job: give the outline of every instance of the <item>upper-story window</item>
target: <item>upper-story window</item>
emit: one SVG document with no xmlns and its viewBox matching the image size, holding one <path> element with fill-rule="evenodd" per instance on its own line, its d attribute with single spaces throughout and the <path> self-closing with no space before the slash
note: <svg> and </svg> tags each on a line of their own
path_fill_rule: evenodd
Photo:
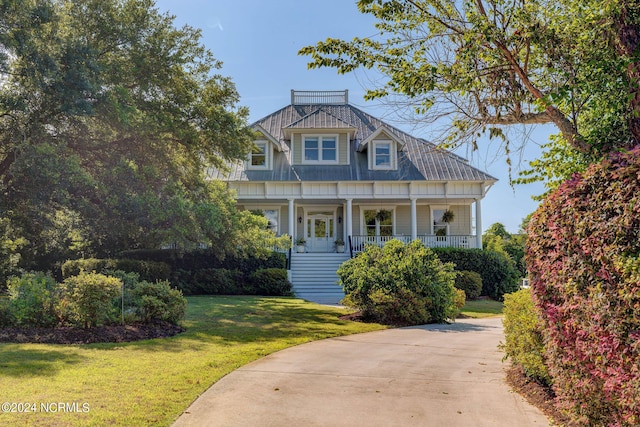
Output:
<svg viewBox="0 0 640 427">
<path fill-rule="evenodd" d="M 395 169 L 395 157 L 393 149 L 393 145 L 392 141 L 386 140 L 377 140 L 372 143 L 373 147 L 372 154 L 372 169 Z"/>
<path fill-rule="evenodd" d="M 249 159 L 249 169 L 267 169 L 269 164 L 268 153 L 267 146 L 268 148 L 268 141 L 254 141 L 255 146 L 250 154 Z"/>
<path fill-rule="evenodd" d="M 338 140 L 337 136 L 334 135 L 330 136 L 303 136 L 303 163 L 338 163 Z"/>
</svg>

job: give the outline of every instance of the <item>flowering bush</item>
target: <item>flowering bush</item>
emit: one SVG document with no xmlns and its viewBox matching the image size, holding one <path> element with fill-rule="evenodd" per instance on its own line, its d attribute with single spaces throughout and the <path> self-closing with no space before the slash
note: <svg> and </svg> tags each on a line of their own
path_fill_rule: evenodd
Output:
<svg viewBox="0 0 640 427">
<path fill-rule="evenodd" d="M 548 365 L 559 401 L 580 422 L 591 425 L 625 426 L 640 425 L 640 304 L 640 148 L 616 155 L 566 182 L 548 197 L 532 218 L 528 231 L 527 263 L 535 302 L 540 309 L 544 326 Z"/>
</svg>

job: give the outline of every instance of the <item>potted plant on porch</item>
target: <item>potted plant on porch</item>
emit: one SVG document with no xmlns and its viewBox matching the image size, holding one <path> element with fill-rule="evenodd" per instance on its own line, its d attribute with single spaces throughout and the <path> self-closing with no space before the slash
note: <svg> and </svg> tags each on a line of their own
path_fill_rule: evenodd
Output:
<svg viewBox="0 0 640 427">
<path fill-rule="evenodd" d="M 342 253 L 345 251 L 345 247 L 344 242 L 342 239 L 336 239 L 335 243 L 336 247 L 336 252 L 341 253 Z"/>
<path fill-rule="evenodd" d="M 295 240 L 296 247 L 296 251 L 299 253 L 303 253 L 305 252 L 305 248 L 306 240 L 303 238 L 299 238 Z"/>
</svg>

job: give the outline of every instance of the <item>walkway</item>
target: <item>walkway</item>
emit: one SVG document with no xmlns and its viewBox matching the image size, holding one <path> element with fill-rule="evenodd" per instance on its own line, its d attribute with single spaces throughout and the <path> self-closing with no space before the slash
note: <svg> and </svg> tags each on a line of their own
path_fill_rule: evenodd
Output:
<svg viewBox="0 0 640 427">
<path fill-rule="evenodd" d="M 504 383 L 505 364 L 501 363 L 502 354 L 496 347 L 504 339 L 501 318 L 459 320 L 452 325 L 434 325 L 388 330 L 317 341 L 284 350 L 247 365 L 222 378 L 193 403 L 173 426 L 255 426 L 364 426 L 477 427 L 550 426 L 549 422 L 541 412 L 527 403 Z"/>
</svg>

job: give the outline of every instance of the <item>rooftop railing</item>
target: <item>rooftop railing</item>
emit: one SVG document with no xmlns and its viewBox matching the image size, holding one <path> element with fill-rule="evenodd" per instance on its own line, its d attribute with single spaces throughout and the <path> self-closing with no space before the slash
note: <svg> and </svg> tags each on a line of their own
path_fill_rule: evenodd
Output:
<svg viewBox="0 0 640 427">
<path fill-rule="evenodd" d="M 308 105 L 319 104 L 340 105 L 344 105 L 348 104 L 348 90 L 336 91 L 301 91 L 291 90 L 291 105 Z"/>
</svg>

